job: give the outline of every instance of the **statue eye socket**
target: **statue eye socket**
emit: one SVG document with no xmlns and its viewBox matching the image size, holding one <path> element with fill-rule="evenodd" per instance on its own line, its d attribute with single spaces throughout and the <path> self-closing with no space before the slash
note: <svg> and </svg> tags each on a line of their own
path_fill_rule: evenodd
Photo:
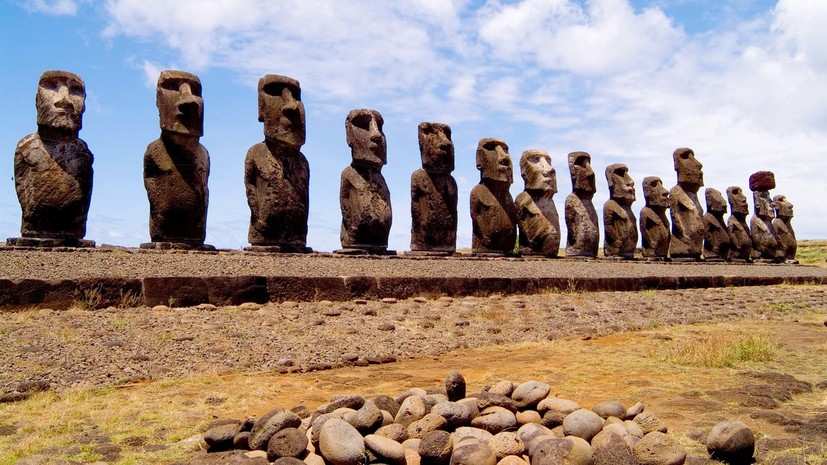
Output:
<svg viewBox="0 0 827 465">
<path fill-rule="evenodd" d="M 365 114 L 360 114 L 355 117 L 351 120 L 351 124 L 359 128 L 364 130 L 368 130 L 372 119 L 371 115 Z"/>
<path fill-rule="evenodd" d="M 680 153 L 680 157 L 683 159 L 689 159 L 691 156 L 691 152 L 687 151 Z"/>
<path fill-rule="evenodd" d="M 491 141 L 486 143 L 483 146 L 484 149 L 488 151 L 492 151 L 496 149 L 497 148 L 499 144 L 497 142 Z"/>
<path fill-rule="evenodd" d="M 540 162 L 540 157 L 536 156 L 533 156 L 529 158 L 529 162 L 533 164 L 536 164 Z"/>
<path fill-rule="evenodd" d="M 588 164 L 588 158 L 584 157 L 578 157 L 575 161 L 575 165 L 579 166 L 584 167 Z"/>
<path fill-rule="evenodd" d="M 70 84 L 69 89 L 70 94 L 77 96 L 81 96 L 85 95 L 85 92 L 83 87 L 78 85 L 71 85 Z"/>
</svg>

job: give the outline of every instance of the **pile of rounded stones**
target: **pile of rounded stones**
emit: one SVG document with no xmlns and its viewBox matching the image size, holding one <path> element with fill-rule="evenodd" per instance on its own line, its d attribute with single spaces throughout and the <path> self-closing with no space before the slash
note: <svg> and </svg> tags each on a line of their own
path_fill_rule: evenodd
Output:
<svg viewBox="0 0 827 465">
<path fill-rule="evenodd" d="M 203 435 L 209 451 L 236 449 L 247 450 L 248 464 L 302 465 L 361 465 L 366 464 L 415 465 L 680 465 L 686 461 L 686 449 L 667 433 L 666 425 L 640 403 L 628 408 L 615 401 L 601 402 L 589 409 L 582 408 L 577 402 L 549 396 L 550 385 L 533 380 L 516 385 L 510 381 L 502 381 L 477 393 L 466 395 L 466 382 L 459 372 L 449 372 L 443 389 L 411 389 L 394 398 L 382 394 L 369 400 L 354 394 L 335 396 L 312 412 L 302 405 L 289 410 L 277 408 L 256 419 L 217 421 Z M 746 439 L 739 425 L 720 427 L 714 443 L 726 456 L 710 450 L 714 457 L 736 463 L 752 457 L 753 449 L 745 450 Z"/>
</svg>

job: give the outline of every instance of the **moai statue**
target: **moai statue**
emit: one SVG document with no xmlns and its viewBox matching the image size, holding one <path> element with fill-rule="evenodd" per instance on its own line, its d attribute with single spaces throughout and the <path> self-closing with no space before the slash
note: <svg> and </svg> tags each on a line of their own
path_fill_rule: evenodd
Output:
<svg viewBox="0 0 827 465">
<path fill-rule="evenodd" d="M 628 173 L 628 167 L 624 164 L 610 164 L 605 170 L 605 175 L 609 185 L 610 197 L 605 203 L 603 209 L 603 218 L 605 235 L 604 242 L 604 256 L 608 258 L 633 259 L 638 240 L 637 221 L 631 207 L 636 198 L 635 195 L 634 182 Z"/>
<path fill-rule="evenodd" d="M 706 188 L 705 193 L 707 211 L 703 217 L 705 233 L 704 244 L 704 259 L 707 261 L 724 261 L 728 258 L 731 248 L 731 240 L 724 219 L 724 215 L 727 211 L 727 204 L 722 195 L 718 190 L 711 188 Z"/>
<path fill-rule="evenodd" d="M 565 219 L 567 227 L 567 239 L 566 256 L 570 258 L 593 258 L 597 256 L 599 245 L 599 231 L 598 218 L 592 200 L 596 191 L 595 176 L 590 164 L 591 158 L 587 152 L 573 152 L 568 154 L 568 161 L 573 188 L 573 192 L 567 196 L 565 204 Z"/>
<path fill-rule="evenodd" d="M 458 216 L 457 210 L 458 192 L 457 184 L 451 173 L 454 169 L 454 147 L 451 137 L 451 129 L 447 124 L 422 122 L 418 127 L 419 143 L 422 167 L 414 172 L 411 177 L 411 250 L 414 255 L 449 255 L 455 253 Z"/>
<path fill-rule="evenodd" d="M 484 138 L 479 141 L 476 153 L 476 167 L 481 173 L 480 183 L 473 188 L 470 195 L 470 208 L 472 223 L 472 254 L 487 254 L 508 255 L 512 253 L 517 239 L 517 221 L 516 210 L 509 189 L 513 181 L 513 170 L 507 144 L 502 140 L 491 138 Z"/>
<path fill-rule="evenodd" d="M 40 77 L 35 100 L 37 112 L 37 132 L 24 137 L 16 146 L 14 158 L 14 182 L 22 213 L 21 238 L 9 238 L 5 243 L 10 246 L 37 247 L 94 247 L 94 241 L 84 240 L 87 217 L 91 196 L 93 176 L 93 156 L 85 142 L 78 137 L 82 124 L 82 115 L 85 109 L 85 86 L 81 78 L 73 73 L 62 71 L 46 71 Z"/>
<path fill-rule="evenodd" d="M 305 112 L 299 82 L 289 77 L 269 74 L 259 79 L 258 87 L 259 121 L 264 123 L 264 141 L 251 147 L 246 154 L 244 176 L 248 204 L 251 212 L 248 240 L 253 245 L 245 250 L 272 252 L 293 252 L 304 253 L 313 251 L 306 244 L 309 203 L 309 166 L 307 160 L 300 150 L 305 141 Z"/>
<path fill-rule="evenodd" d="M 381 171 L 382 166 L 387 163 L 385 135 L 382 131 L 383 119 L 379 111 L 368 109 L 357 109 L 350 112 L 345 121 L 347 142 L 351 149 L 352 163 L 341 173 L 340 202 L 342 217 L 342 223 L 340 236 L 342 247 L 337 253 L 350 254 L 386 254 L 393 253 L 387 250 L 389 234 L 392 222 L 391 200 L 389 190 Z"/>
<path fill-rule="evenodd" d="M 752 256 L 754 260 L 764 262 L 778 262 L 779 246 L 778 238 L 772 223 L 774 216 L 772 201 L 768 192 L 776 186 L 773 172 L 766 171 L 759 171 L 751 175 L 749 179 L 749 188 L 753 192 L 754 214 L 750 221 L 750 228 L 753 245 Z"/>
<path fill-rule="evenodd" d="M 799 263 L 795 258 L 797 250 L 797 242 L 794 231 L 791 224 L 791 220 L 793 217 L 793 206 L 784 195 L 777 195 L 773 197 L 773 204 L 776 214 L 776 218 L 771 222 L 777 235 L 779 243 L 779 252 L 778 256 L 784 259 L 787 263 L 794 264 Z"/>
<path fill-rule="evenodd" d="M 748 201 L 741 188 L 736 186 L 731 186 L 727 188 L 727 195 L 731 213 L 727 222 L 727 227 L 731 242 L 731 246 L 729 256 L 729 260 L 734 261 L 751 261 L 752 247 L 752 239 L 749 226 L 746 219 L 749 213 Z"/>
<path fill-rule="evenodd" d="M 203 134 L 203 103 L 200 80 L 197 76 L 183 71 L 166 70 L 161 72 L 158 79 L 156 103 L 160 117 L 161 137 L 149 144 L 144 156 L 144 182 L 150 205 L 149 229 L 152 242 L 141 244 L 141 248 L 178 249 L 214 249 L 205 243 L 208 191 L 207 183 L 210 167 L 208 152 L 198 141 Z"/>
<path fill-rule="evenodd" d="M 551 163 L 551 157 L 543 150 L 525 150 L 522 155 L 520 161 L 520 166 L 522 177 L 525 183 L 525 190 L 515 198 L 517 216 L 519 223 L 519 236 L 520 252 L 525 255 L 543 255 L 554 259 L 558 256 L 561 237 L 558 212 L 552 198 L 557 191 L 556 172 Z"/>
<path fill-rule="evenodd" d="M 670 225 L 666 212 L 669 207 L 669 192 L 664 187 L 660 178 L 652 176 L 644 178 L 642 185 L 646 204 L 641 210 L 639 223 L 642 240 L 642 254 L 645 259 L 657 261 L 668 260 L 669 245 L 671 237 L 669 229 Z"/>
<path fill-rule="evenodd" d="M 703 185 L 703 178 L 702 165 L 695 157 L 693 150 L 686 148 L 677 148 L 673 154 L 673 159 L 678 181 L 676 186 L 670 190 L 670 211 L 672 223 L 672 237 L 670 241 L 670 255 L 673 260 L 699 260 L 702 254 L 704 234 L 703 210 L 696 193 Z"/>
</svg>

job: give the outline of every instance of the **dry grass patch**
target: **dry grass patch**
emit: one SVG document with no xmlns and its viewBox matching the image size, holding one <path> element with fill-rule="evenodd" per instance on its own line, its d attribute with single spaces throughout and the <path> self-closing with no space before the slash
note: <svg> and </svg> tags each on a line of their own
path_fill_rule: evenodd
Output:
<svg viewBox="0 0 827 465">
<path fill-rule="evenodd" d="M 671 364 L 705 368 L 733 368 L 751 362 L 768 362 L 773 360 L 781 348 L 779 344 L 770 336 L 766 334 L 742 334 L 724 330 L 698 334 L 694 337 L 670 341 L 653 355 L 658 359 Z"/>
<path fill-rule="evenodd" d="M 827 240 L 799 240 L 798 244 L 796 257 L 801 264 L 812 265 L 823 267 L 827 267 Z"/>
</svg>

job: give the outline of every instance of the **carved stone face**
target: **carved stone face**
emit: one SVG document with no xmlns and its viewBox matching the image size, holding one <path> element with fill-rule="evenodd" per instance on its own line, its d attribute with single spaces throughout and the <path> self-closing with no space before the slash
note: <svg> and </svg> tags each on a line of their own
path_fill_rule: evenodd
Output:
<svg viewBox="0 0 827 465">
<path fill-rule="evenodd" d="M 82 115 L 85 110 L 85 88 L 84 83 L 80 77 L 72 73 L 64 71 L 46 71 L 40 76 L 36 97 L 37 121 L 38 126 L 43 126 L 76 133 L 80 131 L 82 124 Z"/>
<path fill-rule="evenodd" d="M 204 109 L 200 79 L 192 74 L 181 71 L 171 70 L 161 71 L 158 81 L 156 102 L 160 115 L 160 126 L 163 131 L 189 136 L 199 137 L 203 135 L 203 113 Z"/>
<path fill-rule="evenodd" d="M 259 107 L 259 121 L 264 122 L 264 134 L 267 139 L 275 141 L 284 146 L 294 149 L 299 149 L 305 142 L 306 135 L 305 114 L 304 106 L 301 100 L 301 92 L 299 82 L 294 79 L 283 76 L 268 74 L 260 79 L 258 85 Z"/>
<path fill-rule="evenodd" d="M 742 188 L 735 186 L 731 186 L 727 188 L 727 194 L 728 200 L 732 214 L 737 215 L 743 215 L 745 216 L 749 214 L 749 208 L 746 196 L 744 194 Z"/>
<path fill-rule="evenodd" d="M 725 214 L 727 210 L 727 204 L 720 192 L 713 188 L 707 188 L 705 191 L 705 197 L 706 201 L 707 211 L 714 214 Z"/>
<path fill-rule="evenodd" d="M 773 197 L 773 205 L 775 209 L 777 217 L 783 219 L 790 219 L 794 217 L 793 209 L 793 205 L 788 201 L 784 195 L 777 195 Z"/>
<path fill-rule="evenodd" d="M 662 180 L 658 177 L 650 176 L 652 177 L 645 177 L 642 184 L 646 205 L 650 207 L 669 207 L 669 192 L 663 185 Z"/>
<path fill-rule="evenodd" d="M 592 195 L 596 192 L 595 175 L 590 165 L 591 159 L 590 155 L 585 152 L 573 152 L 568 154 L 568 160 L 574 193 L 581 194 Z"/>
<path fill-rule="evenodd" d="M 454 147 L 451 137 L 451 129 L 448 125 L 439 123 L 430 123 L 424 122 L 419 124 L 418 129 L 419 143 L 422 165 L 426 172 L 444 174 L 448 174 L 453 171 L 455 166 Z"/>
<path fill-rule="evenodd" d="M 350 112 L 346 119 L 346 131 L 347 143 L 351 148 L 353 163 L 357 165 L 380 167 L 387 163 L 386 152 L 386 139 L 382 129 L 384 122 L 380 112 L 369 109 L 358 109 Z"/>
<path fill-rule="evenodd" d="M 493 138 L 484 138 L 479 141 L 476 154 L 476 163 L 477 169 L 481 171 L 481 178 L 504 183 L 513 184 L 513 170 L 511 158 L 508 152 L 508 146 L 504 141 Z"/>
<path fill-rule="evenodd" d="M 678 183 L 688 188 L 692 188 L 696 190 L 703 186 L 703 178 L 702 165 L 695 157 L 694 150 L 687 148 L 678 148 L 673 153 L 674 166 L 677 173 Z"/>
<path fill-rule="evenodd" d="M 541 190 L 553 194 L 557 192 L 557 187 L 556 172 L 551 163 L 551 158 L 546 151 L 539 150 L 525 150 L 522 155 L 520 161 L 521 174 L 525 182 L 525 190 Z"/>
<path fill-rule="evenodd" d="M 755 215 L 760 218 L 766 220 L 772 219 L 774 216 L 772 201 L 769 195 L 768 191 L 755 191 L 753 194 L 754 205 L 755 211 Z"/>
<path fill-rule="evenodd" d="M 606 168 L 605 173 L 609 186 L 610 194 L 610 198 L 622 204 L 626 204 L 631 205 L 635 200 L 635 193 L 634 182 L 628 173 L 628 167 L 624 164 L 611 164 Z"/>
</svg>

